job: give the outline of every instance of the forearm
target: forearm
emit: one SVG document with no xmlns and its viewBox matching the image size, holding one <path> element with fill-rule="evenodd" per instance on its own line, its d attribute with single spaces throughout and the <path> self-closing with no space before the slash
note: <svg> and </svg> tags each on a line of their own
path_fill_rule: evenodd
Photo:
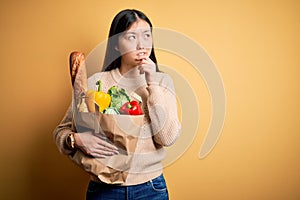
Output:
<svg viewBox="0 0 300 200">
<path fill-rule="evenodd" d="M 148 103 L 149 114 L 151 121 L 151 126 L 153 131 L 154 137 L 155 142 L 164 146 L 169 146 L 173 144 L 179 136 L 181 128 L 180 121 L 179 123 L 177 108 L 176 97 L 172 81 L 167 79 L 167 82 L 163 83 L 151 83 L 148 87 L 149 95 L 147 105 Z"/>
<path fill-rule="evenodd" d="M 60 152 L 67 155 L 71 154 L 74 151 L 67 145 L 66 140 L 67 136 L 71 133 L 74 133 L 74 131 L 72 128 L 72 107 L 71 105 L 68 109 L 68 110 L 60 123 L 55 129 L 53 133 L 54 139 L 57 146 Z"/>
</svg>

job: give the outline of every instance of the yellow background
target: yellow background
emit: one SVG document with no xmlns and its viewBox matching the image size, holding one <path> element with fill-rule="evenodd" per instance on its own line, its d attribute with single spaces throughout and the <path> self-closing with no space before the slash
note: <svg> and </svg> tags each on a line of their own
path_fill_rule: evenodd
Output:
<svg viewBox="0 0 300 200">
<path fill-rule="evenodd" d="M 139 0 L 118 0 L 106 1 L 96 0 L 80 1 L 76 0 L 68 1 L 0 1 L 0 78 L 1 142 L 0 199 L 84 199 L 88 176 L 64 156 L 60 155 L 52 139 L 52 131 L 62 118 L 71 98 L 71 90 L 68 67 L 68 56 L 71 51 L 78 50 L 88 53 L 98 44 L 106 39 L 112 18 L 122 8 L 136 8 L 145 12 L 150 18 L 155 26 L 176 30 L 192 38 L 205 48 L 218 67 L 224 82 L 227 99 L 226 119 L 221 137 L 213 151 L 203 160 L 198 159 L 198 154 L 209 123 L 210 109 L 208 93 L 200 77 L 185 74 L 195 91 L 199 102 L 202 117 L 197 135 L 190 147 L 179 160 L 164 168 L 171 200 L 194 200 L 241 199 L 248 200 L 259 199 L 263 200 L 300 199 L 300 130 L 299 123 L 300 103 L 299 58 L 300 34 L 300 2 L 295 0 L 267 1 L 203 1 Z M 169 56 L 162 52 L 157 55 L 163 63 L 167 64 Z M 183 72 L 184 61 L 174 62 L 174 68 Z"/>
</svg>

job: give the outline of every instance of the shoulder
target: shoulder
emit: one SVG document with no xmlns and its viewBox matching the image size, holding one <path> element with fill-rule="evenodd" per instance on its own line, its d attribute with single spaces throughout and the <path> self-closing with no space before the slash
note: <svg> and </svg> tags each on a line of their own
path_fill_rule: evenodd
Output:
<svg viewBox="0 0 300 200">
<path fill-rule="evenodd" d="M 170 90 L 173 91 L 174 91 L 174 86 L 173 81 L 171 77 L 171 76 L 166 73 L 162 72 L 156 72 L 155 77 L 155 81 L 154 79 L 153 84 L 158 85 L 165 88 Z"/>
<path fill-rule="evenodd" d="M 166 82 L 171 81 L 172 83 L 172 79 L 169 74 L 162 72 L 156 72 L 157 79 L 158 79 L 163 82 Z"/>
<path fill-rule="evenodd" d="M 105 72 L 99 72 L 92 74 L 89 78 L 88 76 L 88 81 L 91 80 L 100 79 L 98 78 L 103 78 L 103 76 L 105 76 L 109 73 Z"/>
<path fill-rule="evenodd" d="M 96 82 L 100 80 L 103 82 L 107 82 L 105 81 L 107 80 L 111 77 L 111 73 L 109 71 L 107 72 L 99 72 L 95 73 L 89 77 L 88 78 L 88 88 L 91 89 L 95 89 Z"/>
</svg>

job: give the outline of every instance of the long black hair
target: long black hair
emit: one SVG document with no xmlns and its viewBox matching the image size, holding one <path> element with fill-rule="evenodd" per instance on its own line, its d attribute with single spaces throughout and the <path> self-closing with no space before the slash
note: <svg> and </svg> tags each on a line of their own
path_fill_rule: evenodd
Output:
<svg viewBox="0 0 300 200">
<path fill-rule="evenodd" d="M 110 28 L 108 41 L 107 44 L 106 52 L 102 69 L 102 71 L 109 71 L 120 67 L 121 65 L 121 57 L 120 52 L 115 49 L 115 48 L 118 44 L 118 35 L 122 33 L 128 29 L 131 25 L 139 19 L 145 20 L 150 26 L 152 33 L 152 24 L 148 17 L 142 12 L 134 9 L 127 9 L 121 11 L 115 16 L 113 20 Z M 152 43 L 152 48 L 151 53 L 149 57 L 156 65 L 156 71 L 159 71 L 153 45 Z"/>
</svg>

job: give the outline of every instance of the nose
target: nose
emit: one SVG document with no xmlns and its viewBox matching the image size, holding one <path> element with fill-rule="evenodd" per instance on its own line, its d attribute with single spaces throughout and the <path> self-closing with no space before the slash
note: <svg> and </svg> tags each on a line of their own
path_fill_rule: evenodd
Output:
<svg viewBox="0 0 300 200">
<path fill-rule="evenodd" d="M 140 42 L 138 42 L 137 45 L 137 50 L 141 50 L 144 49 L 144 45 Z"/>
<path fill-rule="evenodd" d="M 143 39 L 144 38 L 138 37 L 137 42 L 137 50 L 141 50 L 145 48 L 145 45 Z"/>
</svg>

